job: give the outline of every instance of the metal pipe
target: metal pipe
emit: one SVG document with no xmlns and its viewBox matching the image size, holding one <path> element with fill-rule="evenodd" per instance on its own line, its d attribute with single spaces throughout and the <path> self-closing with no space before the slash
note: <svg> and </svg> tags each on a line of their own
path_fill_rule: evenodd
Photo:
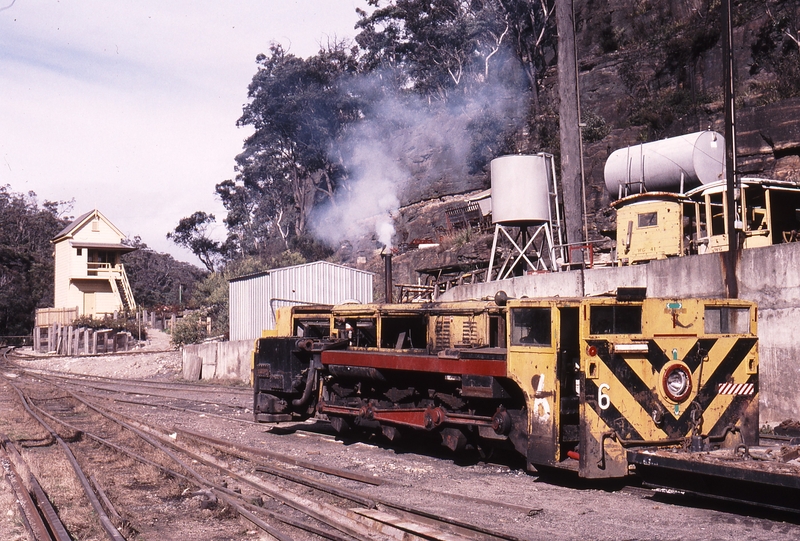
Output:
<svg viewBox="0 0 800 541">
<path fill-rule="evenodd" d="M 306 380 L 306 385 L 302 397 L 292 401 L 292 406 L 298 407 L 306 405 L 309 401 L 311 397 L 313 389 L 316 385 L 315 384 L 317 368 L 316 369 L 317 364 L 312 356 L 309 367 L 309 371 Z"/>
<path fill-rule="evenodd" d="M 384 260 L 384 267 L 385 289 L 385 300 L 387 303 L 391 303 L 393 299 L 393 288 L 392 265 L 392 256 L 391 252 L 381 254 Z"/>
</svg>

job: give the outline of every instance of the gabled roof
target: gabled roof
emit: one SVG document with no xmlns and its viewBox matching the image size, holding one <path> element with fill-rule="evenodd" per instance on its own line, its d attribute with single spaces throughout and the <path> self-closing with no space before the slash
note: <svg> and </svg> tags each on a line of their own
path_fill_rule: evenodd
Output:
<svg viewBox="0 0 800 541">
<path fill-rule="evenodd" d="M 52 244 L 74 236 L 75 233 L 89 222 L 96 218 L 103 221 L 117 233 L 120 238 L 125 238 L 126 236 L 98 210 L 95 209 L 82 215 L 77 218 L 58 233 L 51 241 Z"/>
</svg>

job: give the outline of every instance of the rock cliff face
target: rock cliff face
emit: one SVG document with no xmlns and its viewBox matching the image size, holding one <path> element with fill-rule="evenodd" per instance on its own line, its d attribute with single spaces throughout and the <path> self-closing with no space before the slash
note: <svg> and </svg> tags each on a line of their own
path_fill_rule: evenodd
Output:
<svg viewBox="0 0 800 541">
<path fill-rule="evenodd" d="M 590 133 L 584 133 L 587 200 L 591 239 L 598 240 L 607 237 L 614 228 L 614 214 L 608 208 L 610 198 L 604 188 L 603 171 L 606 158 L 614 150 L 631 145 L 711 128 L 724 134 L 722 98 L 721 30 L 719 2 L 696 0 L 658 2 L 646 0 L 590 0 L 576 3 L 576 23 L 578 27 L 580 84 L 583 119 Z M 737 164 L 742 174 L 800 181 L 800 54 L 797 42 L 800 19 L 800 7 L 795 1 L 744 1 L 733 3 L 737 101 Z"/>
<path fill-rule="evenodd" d="M 612 249 L 616 218 L 603 180 L 604 163 L 611 152 L 627 146 L 712 128 L 723 133 L 720 3 L 716 0 L 575 0 L 575 9 L 583 131 L 587 213 L 590 239 L 600 251 Z M 795 0 L 735 0 L 733 9 L 737 100 L 737 162 L 741 174 L 800 181 L 800 6 Z M 488 260 L 492 237 L 478 234 L 466 238 L 448 232 L 445 210 L 454 205 L 458 195 L 489 187 L 488 172 L 466 176 L 461 172 L 430 174 L 441 151 L 433 150 L 416 165 L 425 181 L 414 184 L 402 198 L 404 206 L 395 218 L 397 244 L 425 238 L 441 243 L 437 249 L 413 250 L 395 257 L 395 281 L 409 284 L 417 281 L 417 269 Z M 516 136 L 519 152 L 551 152 L 559 159 L 557 70 L 554 63 L 546 73 L 539 112 L 530 114 L 529 124 Z M 375 243 L 366 238 L 360 249 L 347 251 L 350 259 L 362 253 L 361 266 L 380 272 L 383 265 L 372 257 Z"/>
</svg>

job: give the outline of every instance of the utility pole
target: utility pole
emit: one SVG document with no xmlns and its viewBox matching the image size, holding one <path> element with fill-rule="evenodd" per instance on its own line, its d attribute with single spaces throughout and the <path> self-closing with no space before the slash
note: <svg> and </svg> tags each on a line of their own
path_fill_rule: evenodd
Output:
<svg viewBox="0 0 800 541">
<path fill-rule="evenodd" d="M 736 150 L 735 89 L 734 57 L 733 50 L 731 0 L 723 0 L 723 41 L 722 45 L 723 65 L 724 113 L 724 128 L 726 145 L 725 152 L 725 161 L 728 199 L 727 197 L 727 209 L 728 213 L 727 222 L 729 246 L 729 251 L 733 252 L 738 250 L 738 235 L 735 222 L 736 196 L 739 191 Z"/>
<path fill-rule="evenodd" d="M 581 136 L 579 122 L 578 85 L 573 0 L 556 0 L 555 6 L 556 22 L 558 34 L 558 68 L 561 175 L 566 231 L 568 244 L 579 244 L 585 241 L 583 227 L 583 203 L 581 165 Z M 575 250 L 576 257 L 580 253 L 580 260 L 570 263 L 581 263 L 583 259 L 583 252 Z"/>
<path fill-rule="evenodd" d="M 727 216 L 726 225 L 728 236 L 728 250 L 725 255 L 726 279 L 727 293 L 729 298 L 738 298 L 738 285 L 736 273 L 736 263 L 738 259 L 739 243 L 738 228 L 741 228 L 741 218 L 736 220 L 737 202 L 741 189 L 738 177 L 736 151 L 735 90 L 735 72 L 733 48 L 731 4 L 731 0 L 723 0 L 723 18 L 722 22 L 723 32 L 723 41 L 722 46 L 724 103 L 725 161 L 727 186 L 726 195 L 726 204 Z"/>
</svg>

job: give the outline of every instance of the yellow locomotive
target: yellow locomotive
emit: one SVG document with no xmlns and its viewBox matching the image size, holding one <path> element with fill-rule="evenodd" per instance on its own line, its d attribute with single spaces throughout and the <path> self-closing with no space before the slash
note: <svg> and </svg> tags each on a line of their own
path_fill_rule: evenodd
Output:
<svg viewBox="0 0 800 541">
<path fill-rule="evenodd" d="M 645 298 L 637 287 L 618 291 L 616 297 L 509 299 L 500 291 L 493 300 L 415 304 L 300 306 L 285 309 L 279 314 L 277 331 L 256 341 L 253 369 L 255 419 L 272 423 L 325 415 L 337 431 L 355 428 L 379 432 L 391 440 L 418 430 L 437 435 L 453 451 L 468 445 L 484 448 L 503 447 L 514 449 L 526 458 L 529 469 L 548 467 L 575 470 L 585 478 L 623 477 L 629 473 L 628 450 L 650 447 L 698 450 L 754 444 L 758 436 L 758 364 L 755 304 L 738 300 Z"/>
</svg>

